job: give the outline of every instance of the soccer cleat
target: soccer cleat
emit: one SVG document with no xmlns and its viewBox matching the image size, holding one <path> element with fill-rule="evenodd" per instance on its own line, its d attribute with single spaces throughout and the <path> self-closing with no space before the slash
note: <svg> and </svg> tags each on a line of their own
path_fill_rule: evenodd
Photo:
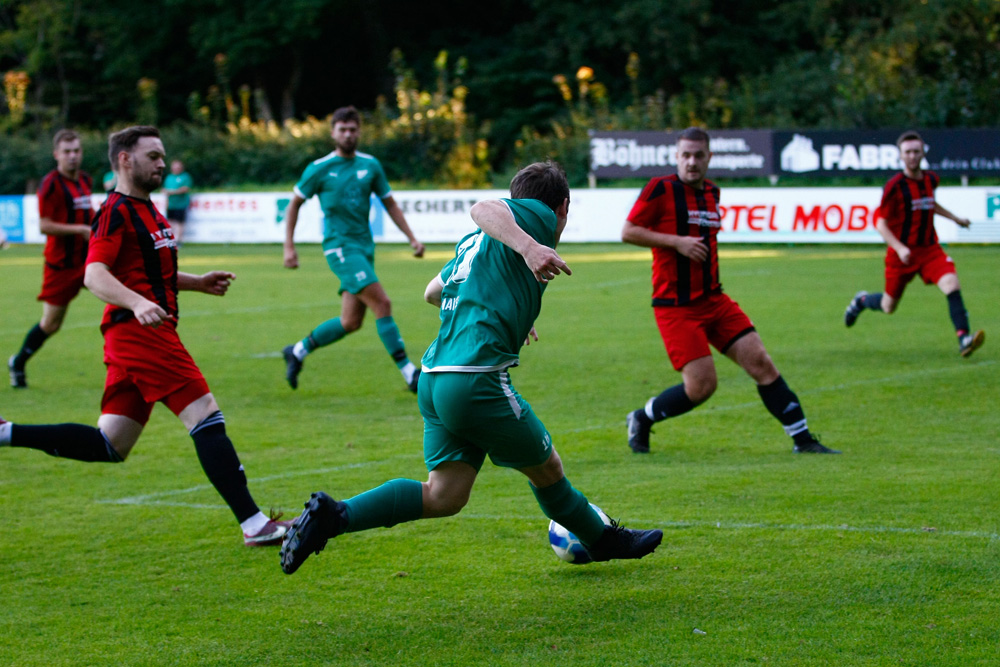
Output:
<svg viewBox="0 0 1000 667">
<path fill-rule="evenodd" d="M 14 388 L 27 388 L 26 375 L 24 365 L 16 363 L 17 355 L 12 355 L 8 361 L 8 367 L 11 386 Z"/>
<path fill-rule="evenodd" d="M 328 540 L 341 534 L 346 527 L 346 505 L 321 492 L 315 492 L 305 504 L 305 509 L 286 534 L 279 554 L 282 570 L 287 574 L 293 574 L 312 553 L 317 554 L 325 548 Z"/>
<path fill-rule="evenodd" d="M 855 323 L 858 317 L 864 308 L 863 299 L 868 296 L 867 292 L 862 290 L 856 293 L 856 294 L 848 305 L 845 311 L 844 318 L 845 325 L 848 327 L 852 327 Z"/>
<path fill-rule="evenodd" d="M 287 521 L 279 521 L 275 519 L 270 519 L 260 531 L 253 535 L 244 534 L 244 542 L 246 546 L 256 547 L 267 546 L 275 546 L 281 544 L 282 540 L 290 529 L 293 522 Z"/>
<path fill-rule="evenodd" d="M 603 534 L 595 544 L 586 548 L 587 552 L 595 562 L 607 561 L 615 559 L 638 559 L 653 552 L 662 541 L 662 530 L 642 530 L 626 529 L 616 521 L 612 519 L 610 525 L 606 525 Z"/>
<path fill-rule="evenodd" d="M 800 443 L 796 443 L 793 448 L 794 453 L 832 454 L 840 454 L 840 450 L 834 450 L 826 447 L 819 442 L 820 441 L 811 435 L 809 440 Z"/>
<path fill-rule="evenodd" d="M 628 414 L 626 419 L 629 446 L 634 453 L 647 453 L 650 451 L 649 442 L 649 435 L 651 432 L 651 426 L 647 424 L 637 416 L 639 409 Z"/>
<path fill-rule="evenodd" d="M 293 351 L 294 345 L 287 345 L 282 351 L 284 359 L 286 363 L 286 379 L 293 390 L 298 388 L 298 376 L 301 371 L 304 363 L 296 357 Z"/>
<path fill-rule="evenodd" d="M 413 393 L 416 394 L 418 390 L 418 384 L 421 371 L 420 369 L 416 369 L 408 385 L 409 390 Z"/>
<path fill-rule="evenodd" d="M 962 336 L 959 342 L 960 344 L 960 355 L 963 357 L 968 357 L 984 343 L 985 339 L 985 333 L 983 330 L 979 330 L 974 333 Z"/>
</svg>

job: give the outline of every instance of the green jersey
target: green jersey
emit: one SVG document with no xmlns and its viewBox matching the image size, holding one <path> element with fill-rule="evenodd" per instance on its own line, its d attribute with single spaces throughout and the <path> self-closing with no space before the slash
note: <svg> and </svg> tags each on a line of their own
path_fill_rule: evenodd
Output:
<svg viewBox="0 0 1000 667">
<path fill-rule="evenodd" d="M 538 282 L 519 254 L 481 230 L 464 237 L 456 247 L 456 255 L 441 271 L 440 278 L 443 284 L 440 313 L 441 324 L 438 336 L 425 353 L 422 362 L 422 372 L 457 372 L 476 373 L 500 370 L 518 364 L 518 353 L 539 313 L 545 284 Z M 514 200 L 504 199 L 519 227 L 541 244 L 555 248 L 556 216 L 550 208 L 538 200 L 526 199 Z"/>
<path fill-rule="evenodd" d="M 334 152 L 308 165 L 294 189 L 296 194 L 306 200 L 317 194 L 324 216 L 324 249 L 350 247 L 372 253 L 374 246 L 369 221 L 372 192 L 382 200 L 390 195 L 391 191 L 380 162 L 373 156 L 358 152 L 351 158 L 340 157 Z"/>
<path fill-rule="evenodd" d="M 168 195 L 167 208 L 169 210 L 187 209 L 190 204 L 190 189 L 193 185 L 193 181 L 190 175 L 186 171 L 179 174 L 168 173 L 164 180 L 163 185 L 164 190 L 175 190 L 184 187 L 189 187 L 189 192 L 182 194 Z"/>
</svg>

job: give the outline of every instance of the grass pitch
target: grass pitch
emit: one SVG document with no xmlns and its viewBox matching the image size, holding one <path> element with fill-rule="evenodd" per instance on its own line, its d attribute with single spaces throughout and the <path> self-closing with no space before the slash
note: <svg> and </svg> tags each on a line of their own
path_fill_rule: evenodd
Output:
<svg viewBox="0 0 1000 667">
<path fill-rule="evenodd" d="M 547 545 L 546 524 L 521 474 L 485 465 L 467 509 L 457 517 L 341 536 L 289 578 L 279 569 L 277 549 L 245 549 L 237 525 L 202 473 L 189 438 L 177 419 L 160 405 L 125 465 L 82 464 L 24 450 L 0 449 L 0 664 L 409 665 L 985 665 L 1000 662 L 1000 538 L 998 358 L 1000 347 L 1000 247 L 952 247 L 973 325 L 988 330 L 987 345 L 968 360 L 959 359 L 943 296 L 934 288 L 913 284 L 893 317 L 865 312 L 851 331 L 842 326 L 842 310 L 857 289 L 881 290 L 881 248 L 725 247 L 721 270 L 725 288 L 753 318 L 770 353 L 804 406 L 812 429 L 843 456 L 798 456 L 741 371 L 718 354 L 719 391 L 704 407 L 654 428 L 651 455 L 634 456 L 625 444 L 624 415 L 679 379 L 666 358 L 649 307 L 649 253 L 620 245 L 561 247 L 575 275 L 551 283 L 537 327 L 542 340 L 525 349 L 512 380 L 552 433 L 570 479 L 595 503 L 630 526 L 664 528 L 664 545 L 645 560 L 572 567 L 558 560 Z M 298 392 L 286 387 L 279 350 L 338 312 L 337 285 L 316 247 L 301 247 L 302 269 L 282 269 L 280 247 L 188 246 L 181 250 L 182 271 L 231 268 L 239 278 L 225 298 L 182 294 L 181 335 L 213 388 L 259 504 L 297 513 L 312 490 L 346 498 L 393 477 L 424 479 L 420 414 L 368 320 L 360 332 L 307 358 Z M 0 415 L 19 423 L 96 422 L 103 383 L 99 301 L 85 292 L 73 303 L 63 329 L 29 362 L 28 391 L 0 390 Z M 437 316 L 421 293 L 450 250 L 438 245 L 424 261 L 385 245 L 376 264 L 414 362 L 436 333 Z M 16 247 L 0 253 L 0 353 L 7 358 L 39 317 L 40 247 Z"/>
</svg>

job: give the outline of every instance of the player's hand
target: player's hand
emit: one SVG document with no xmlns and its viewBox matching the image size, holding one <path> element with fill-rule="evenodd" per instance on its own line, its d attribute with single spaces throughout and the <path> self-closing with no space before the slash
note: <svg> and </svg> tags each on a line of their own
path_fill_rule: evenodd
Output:
<svg viewBox="0 0 1000 667">
<path fill-rule="evenodd" d="M 907 247 L 902 247 L 904 248 L 897 249 L 896 252 L 899 259 L 902 264 L 907 265 L 910 263 L 911 255 L 911 250 Z"/>
<path fill-rule="evenodd" d="M 955 219 L 955 223 L 964 228 L 969 228 L 971 225 L 971 221 L 966 218 Z"/>
<path fill-rule="evenodd" d="M 682 255 L 699 262 L 703 261 L 708 258 L 709 249 L 700 237 L 678 237 L 677 243 L 675 249 Z"/>
<path fill-rule="evenodd" d="M 410 245 L 413 250 L 414 257 L 418 258 L 422 258 L 425 251 L 425 247 L 422 243 L 415 239 L 410 241 Z"/>
<path fill-rule="evenodd" d="M 532 326 L 527 337 L 524 342 L 524 345 L 527 346 L 531 344 L 532 337 L 537 343 L 538 339 L 537 331 L 534 326 Z"/>
<path fill-rule="evenodd" d="M 284 246 L 284 268 L 295 269 L 299 267 L 298 255 L 294 246 L 292 247 Z"/>
<path fill-rule="evenodd" d="M 134 316 L 141 325 L 156 328 L 169 318 L 167 312 L 157 304 L 148 300 L 143 299 L 141 303 L 133 309 Z"/>
<path fill-rule="evenodd" d="M 231 283 L 236 277 L 234 273 L 223 271 L 211 271 L 201 276 L 201 291 L 208 294 L 221 296 L 226 293 Z"/>
<path fill-rule="evenodd" d="M 525 263 L 539 282 L 546 283 L 562 272 L 572 276 L 572 272 L 555 250 L 538 243 L 536 243 L 529 247 L 523 256 Z"/>
</svg>

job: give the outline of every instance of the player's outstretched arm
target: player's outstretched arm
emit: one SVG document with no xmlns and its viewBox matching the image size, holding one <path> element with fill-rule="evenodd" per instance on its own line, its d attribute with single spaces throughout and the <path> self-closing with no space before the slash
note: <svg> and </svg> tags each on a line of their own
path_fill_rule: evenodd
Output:
<svg viewBox="0 0 1000 667">
<path fill-rule="evenodd" d="M 657 232 L 635 224 L 626 220 L 622 232 L 622 241 L 636 246 L 654 248 L 669 248 L 673 249 L 682 255 L 696 261 L 704 261 L 708 256 L 708 248 L 700 237 L 681 236 Z"/>
<path fill-rule="evenodd" d="M 300 208 L 305 200 L 296 193 L 292 197 L 285 211 L 286 235 L 283 251 L 284 256 L 283 261 L 285 268 L 295 269 L 299 267 L 298 257 L 294 241 L 294 233 Z"/>
<path fill-rule="evenodd" d="M 391 195 L 390 195 L 381 200 L 387 212 L 394 223 L 407 238 L 416 258 L 422 258 L 426 247 L 415 236 L 409 226 L 401 209 L 398 204 Z"/>
<path fill-rule="evenodd" d="M 571 270 L 554 249 L 539 243 L 517 225 L 512 213 L 505 203 L 499 200 L 485 200 L 474 205 L 470 212 L 473 221 L 488 235 L 506 245 L 522 256 L 526 264 L 539 282 L 546 282 L 561 273 L 572 274 Z"/>
<path fill-rule="evenodd" d="M 961 218 L 951 212 L 940 204 L 939 202 L 935 201 L 935 213 L 944 217 L 950 219 L 963 228 L 967 228 L 971 225 L 971 221 L 966 218 Z"/>
<path fill-rule="evenodd" d="M 81 224 L 71 224 L 53 221 L 51 218 L 41 218 L 39 222 L 39 228 L 42 234 L 56 236 L 61 236 L 78 235 L 83 236 L 85 240 L 89 240 L 91 235 L 91 229 L 89 225 Z"/>
<path fill-rule="evenodd" d="M 212 295 L 223 296 L 227 291 L 232 282 L 236 277 L 234 273 L 223 271 L 211 271 L 201 275 L 178 272 L 177 286 L 179 290 L 197 291 Z"/>
<path fill-rule="evenodd" d="M 146 299 L 120 282 L 110 271 L 107 265 L 97 262 L 92 262 L 87 264 L 85 272 L 84 284 L 90 292 L 106 303 L 131 310 L 136 318 L 142 325 L 156 328 L 169 317 L 166 311 L 157 304 Z"/>
</svg>

